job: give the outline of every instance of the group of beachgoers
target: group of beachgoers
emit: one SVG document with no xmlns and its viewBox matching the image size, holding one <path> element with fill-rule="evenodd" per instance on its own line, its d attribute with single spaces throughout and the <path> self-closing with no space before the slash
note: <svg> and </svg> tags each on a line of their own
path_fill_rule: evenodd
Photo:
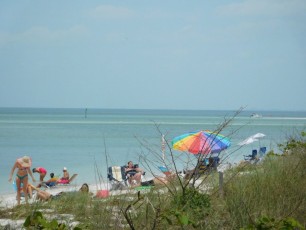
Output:
<svg viewBox="0 0 306 230">
<path fill-rule="evenodd" d="M 168 183 L 175 175 L 171 173 L 169 174 L 165 174 L 165 177 L 159 177 L 155 176 L 153 179 L 146 181 L 142 181 L 142 175 L 144 175 L 146 173 L 142 170 L 144 169 L 139 168 L 137 164 L 134 165 L 132 161 L 129 161 L 127 164 L 126 168 L 125 166 L 125 171 L 129 185 L 133 188 L 141 186 L 152 186 L 160 184 L 160 185 L 164 185 Z"/>
<path fill-rule="evenodd" d="M 57 184 L 64 184 L 69 182 L 69 173 L 66 167 L 63 168 L 63 174 L 62 178 L 58 178 L 54 176 L 54 173 L 50 173 L 50 180 L 44 181 L 47 174 L 47 170 L 42 167 L 36 167 L 31 170 L 30 168 L 32 164 L 31 158 L 27 156 L 22 157 L 17 159 L 14 164 L 11 170 L 9 177 L 9 182 L 12 182 L 15 170 L 17 170 L 15 181 L 16 190 L 17 194 L 16 198 L 17 200 L 17 205 L 20 205 L 21 199 L 21 195 L 23 195 L 27 204 L 28 200 L 32 198 L 33 190 L 35 190 L 37 199 L 43 201 L 47 201 L 55 198 L 67 192 L 61 192 L 55 195 L 53 195 L 48 192 L 39 188 L 44 187 L 51 187 Z M 131 161 L 129 161 L 125 169 L 131 187 L 144 186 L 149 185 L 153 185 L 167 182 L 166 180 L 154 178 L 154 180 L 147 181 L 145 182 L 141 182 L 141 177 L 145 172 Z M 32 174 L 37 173 L 39 174 L 39 185 L 35 186 L 29 182 L 29 175 L 32 179 L 32 183 L 37 182 Z M 87 183 L 84 183 L 81 187 L 79 191 L 85 193 L 89 193 L 89 187 Z"/>
<path fill-rule="evenodd" d="M 17 193 L 17 203 L 19 206 L 21 198 L 21 194 L 23 193 L 26 203 L 28 203 L 28 197 L 32 198 L 32 193 L 33 189 L 39 191 L 43 191 L 38 188 L 44 186 L 50 187 L 58 184 L 65 184 L 69 183 L 69 173 L 66 167 L 63 168 L 63 176 L 60 178 L 54 177 L 54 173 L 50 173 L 50 179 L 46 181 L 43 181 L 47 173 L 46 169 L 42 167 L 38 167 L 30 169 L 32 162 L 31 158 L 27 156 L 22 157 L 17 159 L 14 164 L 11 170 L 9 177 L 9 182 L 12 182 L 13 175 L 15 170 L 17 169 L 16 177 L 15 181 Z M 33 173 L 39 173 L 40 179 L 40 183 L 36 186 L 30 184 L 28 178 L 30 174 L 33 182 L 36 182 L 35 177 L 34 179 Z"/>
<path fill-rule="evenodd" d="M 16 178 L 15 180 L 17 193 L 17 203 L 19 206 L 21 198 L 21 194 L 23 193 L 26 203 L 28 203 L 28 196 L 32 197 L 32 191 L 35 190 L 37 191 L 37 198 L 44 201 L 49 200 L 56 197 L 45 191 L 40 189 L 40 187 L 51 187 L 57 184 L 62 184 L 69 183 L 69 173 L 66 167 L 63 168 L 63 174 L 62 178 L 58 178 L 54 176 L 54 173 L 50 173 L 50 179 L 44 182 L 47 172 L 46 168 L 41 167 L 37 167 L 30 170 L 32 163 L 31 157 L 25 156 L 16 160 L 11 170 L 9 178 L 9 182 L 12 182 L 13 175 L 15 170 L 17 169 Z M 142 181 L 142 176 L 146 173 L 136 164 L 134 165 L 132 161 L 129 161 L 125 168 L 125 172 L 129 184 L 132 188 L 140 186 L 153 186 L 159 184 L 166 184 L 176 175 L 171 173 L 164 173 L 166 177 L 155 177 L 151 180 L 146 181 Z M 36 181 L 32 173 L 38 173 L 40 178 L 40 183 L 36 186 L 32 185 L 28 180 L 29 174 L 31 177 L 33 182 L 37 182 Z M 85 183 L 81 186 L 80 191 L 89 193 L 89 189 L 88 184 Z M 186 178 L 194 174 L 194 170 L 189 171 L 185 172 Z M 205 167 L 207 168 L 208 165 L 212 165 L 215 163 L 209 159 L 209 161 Z"/>
<path fill-rule="evenodd" d="M 125 170 L 129 185 L 132 187 L 145 186 L 153 186 L 158 184 L 162 184 L 164 185 L 168 183 L 178 175 L 174 172 L 164 171 L 162 170 L 165 176 L 163 177 L 159 176 L 155 176 L 153 179 L 146 181 L 141 181 L 142 175 L 144 175 L 144 171 L 131 161 L 128 161 L 127 166 L 126 165 Z M 214 156 L 209 158 L 204 158 L 200 160 L 199 161 L 199 165 L 195 169 L 189 170 L 185 170 L 183 171 L 184 177 L 184 179 L 189 179 L 195 176 L 197 177 L 205 173 L 209 173 L 214 170 L 217 170 L 217 165 L 219 164 L 219 160 L 220 160 L 218 156 Z M 183 172 L 179 172 L 180 174 Z"/>
</svg>

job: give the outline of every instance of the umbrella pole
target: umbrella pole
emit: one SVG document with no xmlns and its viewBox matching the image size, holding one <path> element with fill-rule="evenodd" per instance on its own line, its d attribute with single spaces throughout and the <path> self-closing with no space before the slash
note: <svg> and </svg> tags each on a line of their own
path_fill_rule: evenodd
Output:
<svg viewBox="0 0 306 230">
<path fill-rule="evenodd" d="M 163 134 L 162 135 L 161 147 L 162 153 L 162 159 L 164 163 L 165 161 L 165 138 Z"/>
</svg>

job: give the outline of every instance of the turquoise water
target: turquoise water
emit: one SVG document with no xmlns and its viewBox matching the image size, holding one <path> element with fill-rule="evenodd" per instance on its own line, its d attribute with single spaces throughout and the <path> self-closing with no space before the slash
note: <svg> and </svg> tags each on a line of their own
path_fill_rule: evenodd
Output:
<svg viewBox="0 0 306 230">
<path fill-rule="evenodd" d="M 156 110 L 88 109 L 86 115 L 84 109 L 18 109 L 0 108 L 0 154 L 1 158 L 0 165 L 0 180 L 1 186 L 0 193 L 13 192 L 12 185 L 8 181 L 9 172 L 16 158 L 27 155 L 32 157 L 34 167 L 42 166 L 48 170 L 48 174 L 53 171 L 56 175 L 61 175 L 62 168 L 66 166 L 71 174 L 78 173 L 76 183 L 96 183 L 96 164 L 100 173 L 105 178 L 107 165 L 122 165 L 131 160 L 139 163 L 143 167 L 147 167 L 140 156 L 145 156 L 152 162 L 157 161 L 153 152 L 160 153 L 161 132 L 166 135 L 166 139 L 170 142 L 172 138 L 187 132 L 205 129 L 215 130 L 223 121 L 233 115 L 235 111 L 190 111 Z M 298 133 L 306 128 L 306 112 L 260 111 L 255 112 L 262 114 L 262 118 L 249 118 L 254 111 L 243 111 L 221 133 L 231 138 L 232 146 L 225 152 L 230 155 L 229 162 L 238 162 L 242 159 L 244 154 L 249 154 L 253 148 L 260 146 L 267 146 L 268 150 L 278 151 L 277 144 L 281 143 L 290 136 Z M 267 135 L 259 142 L 237 149 L 237 143 L 258 132 Z M 174 154 L 180 155 L 180 153 L 174 151 Z"/>
</svg>

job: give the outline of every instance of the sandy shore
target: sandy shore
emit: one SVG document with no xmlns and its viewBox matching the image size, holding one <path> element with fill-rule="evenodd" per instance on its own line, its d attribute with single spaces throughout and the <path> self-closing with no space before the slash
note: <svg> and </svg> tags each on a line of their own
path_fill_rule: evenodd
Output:
<svg viewBox="0 0 306 230">
<path fill-rule="evenodd" d="M 9 193 L 0 195 L 0 208 L 11 208 L 17 205 L 16 194 L 16 192 L 11 192 L 13 193 Z M 74 185 L 58 185 L 52 188 L 50 188 L 42 189 L 53 195 L 55 195 L 60 192 L 78 191 L 80 189 L 81 185 L 77 184 L 72 184 Z M 89 184 L 89 190 L 94 194 L 96 194 L 98 190 L 104 189 L 109 189 L 107 185 L 107 184 L 96 185 L 94 184 Z M 31 203 L 35 202 L 35 194 L 36 192 L 34 190 L 33 194 L 34 194 L 32 199 L 29 199 L 29 203 Z M 21 200 L 21 204 L 25 204 L 25 200 L 22 196 Z"/>
<path fill-rule="evenodd" d="M 95 196 L 99 190 L 108 190 L 110 196 L 129 193 L 135 193 L 138 191 L 131 189 L 110 191 L 111 186 L 107 183 L 103 184 L 89 184 L 89 191 Z M 17 205 L 16 192 L 5 194 L 0 195 L 0 209 L 8 209 L 13 207 Z M 63 192 L 78 191 L 82 185 L 80 184 L 74 184 L 72 185 L 58 185 L 52 188 L 42 189 L 53 195 Z M 24 220 L 19 220 L 3 219 L 2 220 L 0 216 L 0 227 L 10 226 L 14 229 L 22 229 L 22 225 L 24 222 Z M 224 171 L 232 166 L 226 164 L 219 167 L 217 171 Z M 29 204 L 37 202 L 36 197 L 36 190 L 32 193 L 34 194 L 32 199 L 29 199 Z M 73 220 L 75 218 L 71 217 L 71 222 L 75 227 L 78 223 Z M 21 200 L 21 204 L 25 204 L 25 200 L 23 197 Z M 211 189 L 210 187 L 205 187 L 201 189 L 207 190 Z M 196 184 L 200 184 L 202 182 L 198 180 Z M 147 179 L 149 178 L 144 178 Z"/>
<path fill-rule="evenodd" d="M 89 184 L 89 191 L 95 196 L 99 190 L 108 190 L 110 196 L 133 192 L 138 192 L 135 190 L 129 190 L 131 189 L 121 190 L 109 191 L 111 185 L 105 184 L 98 184 L 100 185 L 93 184 Z M 9 193 L 0 195 L 0 209 L 7 209 L 12 208 L 17 205 L 16 192 Z M 78 191 L 82 185 L 80 184 L 76 184 L 72 185 L 58 185 L 52 188 L 43 189 L 53 195 L 59 194 L 57 193 L 62 192 Z M 23 224 L 25 220 L 23 219 L 16 220 L 10 219 L 4 219 L 0 217 L 0 227 L 9 227 L 9 229 L 23 229 Z M 71 228 L 79 224 L 78 221 L 75 221 L 73 216 L 69 214 L 60 214 L 55 217 L 60 220 L 61 218 L 66 221 L 69 219 L 68 223 Z M 33 203 L 38 202 L 36 198 L 36 191 L 34 191 L 32 199 L 27 200 L 30 204 Z M 21 197 L 21 204 L 25 204 L 25 199 Z M 48 213 L 47 215 L 46 217 L 48 217 Z"/>
<path fill-rule="evenodd" d="M 16 195 L 16 191 L 11 193 L 5 194 L 0 195 L 0 208 L 11 208 L 17 205 Z M 45 190 L 50 193 L 50 194 L 55 195 L 60 192 L 77 191 L 79 190 L 82 185 L 80 184 L 74 184 L 70 185 L 58 185 L 52 188 L 43 189 Z M 110 190 L 111 186 L 107 183 L 102 183 L 100 184 L 89 184 L 89 190 L 91 193 L 96 194 L 98 190 Z M 232 167 L 233 166 L 228 163 L 223 163 L 218 166 L 218 171 L 219 171 L 223 172 Z M 110 195 L 118 195 L 119 191 L 117 190 L 115 191 L 110 192 Z M 29 199 L 29 203 L 35 202 L 35 194 L 32 199 Z M 150 180 L 154 177 L 149 177 L 151 178 L 142 178 L 142 180 Z M 25 203 L 24 198 L 22 198 L 21 203 L 21 204 Z"/>
</svg>

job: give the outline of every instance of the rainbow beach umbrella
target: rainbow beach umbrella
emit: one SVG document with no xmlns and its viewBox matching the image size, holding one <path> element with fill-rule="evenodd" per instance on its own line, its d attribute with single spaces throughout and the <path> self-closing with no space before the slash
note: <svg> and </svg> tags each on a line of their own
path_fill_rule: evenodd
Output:
<svg viewBox="0 0 306 230">
<path fill-rule="evenodd" d="M 193 132 L 191 132 L 184 134 L 174 138 L 172 141 L 172 145 L 173 149 L 183 151 L 187 151 L 193 154 L 203 154 L 218 153 L 225 149 L 227 149 L 231 144 L 228 138 L 220 134 L 207 130 L 203 131 Z"/>
</svg>

